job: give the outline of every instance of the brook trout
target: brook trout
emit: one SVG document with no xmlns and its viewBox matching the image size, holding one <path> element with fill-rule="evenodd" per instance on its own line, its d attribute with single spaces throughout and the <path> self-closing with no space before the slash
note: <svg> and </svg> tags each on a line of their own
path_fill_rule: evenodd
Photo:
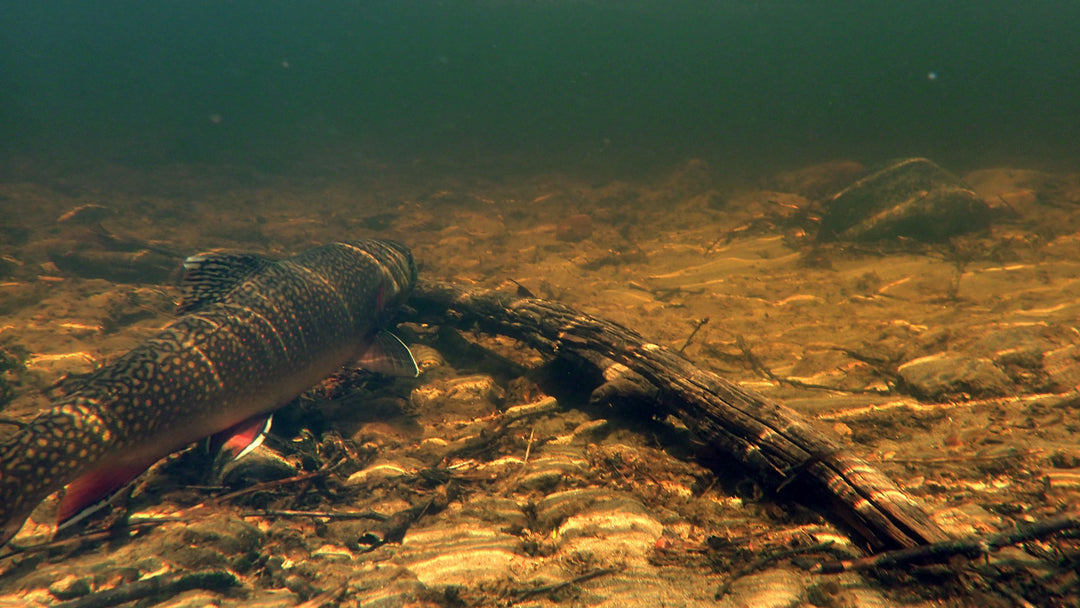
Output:
<svg viewBox="0 0 1080 608">
<path fill-rule="evenodd" d="M 281 261 L 245 254 L 205 254 L 187 258 L 180 313 L 184 315 L 152 338 L 80 382 L 76 388 L 0 445 L 0 547 L 15 535 L 38 504 L 50 494 L 70 484 L 60 505 L 59 520 L 70 519 L 122 486 L 164 456 L 207 436 L 233 434 L 253 441 L 266 426 L 267 416 L 352 359 L 375 371 L 415 377 L 418 369 L 407 348 L 396 337 L 378 328 L 390 311 L 405 300 L 416 281 L 416 267 L 407 247 L 384 239 L 329 244 Z"/>
</svg>

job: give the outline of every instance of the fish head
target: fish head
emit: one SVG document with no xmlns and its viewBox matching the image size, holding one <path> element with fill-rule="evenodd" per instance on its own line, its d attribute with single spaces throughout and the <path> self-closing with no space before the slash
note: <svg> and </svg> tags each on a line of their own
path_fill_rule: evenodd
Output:
<svg viewBox="0 0 1080 608">
<path fill-rule="evenodd" d="M 381 259 L 385 268 L 391 276 L 388 287 L 388 300 L 396 304 L 401 304 L 411 291 L 416 282 L 418 275 L 418 270 L 410 250 L 404 244 L 390 240 L 375 241 L 384 251 Z"/>
<path fill-rule="evenodd" d="M 323 265 L 325 275 L 348 301 L 360 303 L 360 307 L 366 307 L 368 314 L 374 313 L 375 317 L 404 303 L 417 281 L 417 268 L 410 250 L 404 245 L 395 241 L 380 239 L 369 239 L 337 243 L 325 250 L 322 261 L 334 260 L 332 265 Z M 362 313 L 356 318 L 366 318 Z"/>
</svg>

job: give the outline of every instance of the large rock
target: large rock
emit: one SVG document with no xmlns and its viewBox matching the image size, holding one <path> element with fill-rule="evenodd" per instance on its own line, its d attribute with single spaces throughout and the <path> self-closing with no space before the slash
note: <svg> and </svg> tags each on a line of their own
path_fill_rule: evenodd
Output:
<svg viewBox="0 0 1080 608">
<path fill-rule="evenodd" d="M 955 235 L 984 230 L 989 226 L 990 214 L 989 207 L 976 193 L 951 174 L 925 158 L 911 158 L 893 162 L 864 176 L 826 201 L 824 214 L 818 236 L 819 241 L 880 241 L 904 237 L 926 242 L 939 242 Z"/>
<path fill-rule="evenodd" d="M 993 364 L 989 359 L 968 357 L 945 353 L 941 353 L 908 361 L 899 367 L 898 371 L 902 387 L 918 398 L 932 400 L 944 400 L 965 395 L 973 397 L 990 397 L 1004 395 L 1008 393 L 1012 385 L 1008 376 Z"/>
</svg>

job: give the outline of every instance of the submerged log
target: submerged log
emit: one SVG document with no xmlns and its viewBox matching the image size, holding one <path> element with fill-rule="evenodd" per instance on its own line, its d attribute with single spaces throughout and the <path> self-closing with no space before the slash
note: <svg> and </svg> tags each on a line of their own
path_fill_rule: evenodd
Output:
<svg viewBox="0 0 1080 608">
<path fill-rule="evenodd" d="M 559 303 L 507 293 L 470 291 L 450 284 L 426 280 L 419 283 L 410 301 L 424 317 L 437 316 L 447 322 L 510 336 L 548 354 L 594 365 L 600 357 L 628 367 L 657 388 L 656 417 L 674 416 L 718 453 L 728 456 L 747 469 L 768 492 L 788 492 L 811 506 L 822 507 L 826 516 L 847 525 L 873 550 L 908 548 L 946 540 L 948 536 L 932 522 L 920 506 L 877 469 L 842 449 L 837 442 L 814 429 L 801 415 L 791 409 L 701 369 L 675 351 L 648 341 L 636 332 L 616 323 L 588 315 Z"/>
</svg>

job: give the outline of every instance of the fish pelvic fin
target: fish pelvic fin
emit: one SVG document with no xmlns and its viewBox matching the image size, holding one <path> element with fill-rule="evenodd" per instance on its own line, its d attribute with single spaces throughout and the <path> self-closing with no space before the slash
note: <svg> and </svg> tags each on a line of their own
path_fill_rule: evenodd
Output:
<svg viewBox="0 0 1080 608">
<path fill-rule="evenodd" d="M 57 518 L 58 530 L 62 530 L 100 511 L 111 502 L 129 485 L 159 459 L 156 455 L 134 463 L 115 464 L 99 467 L 79 477 L 68 485 L 58 507 Z"/>
<path fill-rule="evenodd" d="M 379 330 L 373 337 L 370 345 L 363 352 L 358 360 L 359 366 L 367 370 L 392 376 L 415 378 L 419 375 L 419 369 L 414 358 L 408 348 L 397 336 L 386 330 Z"/>
</svg>

